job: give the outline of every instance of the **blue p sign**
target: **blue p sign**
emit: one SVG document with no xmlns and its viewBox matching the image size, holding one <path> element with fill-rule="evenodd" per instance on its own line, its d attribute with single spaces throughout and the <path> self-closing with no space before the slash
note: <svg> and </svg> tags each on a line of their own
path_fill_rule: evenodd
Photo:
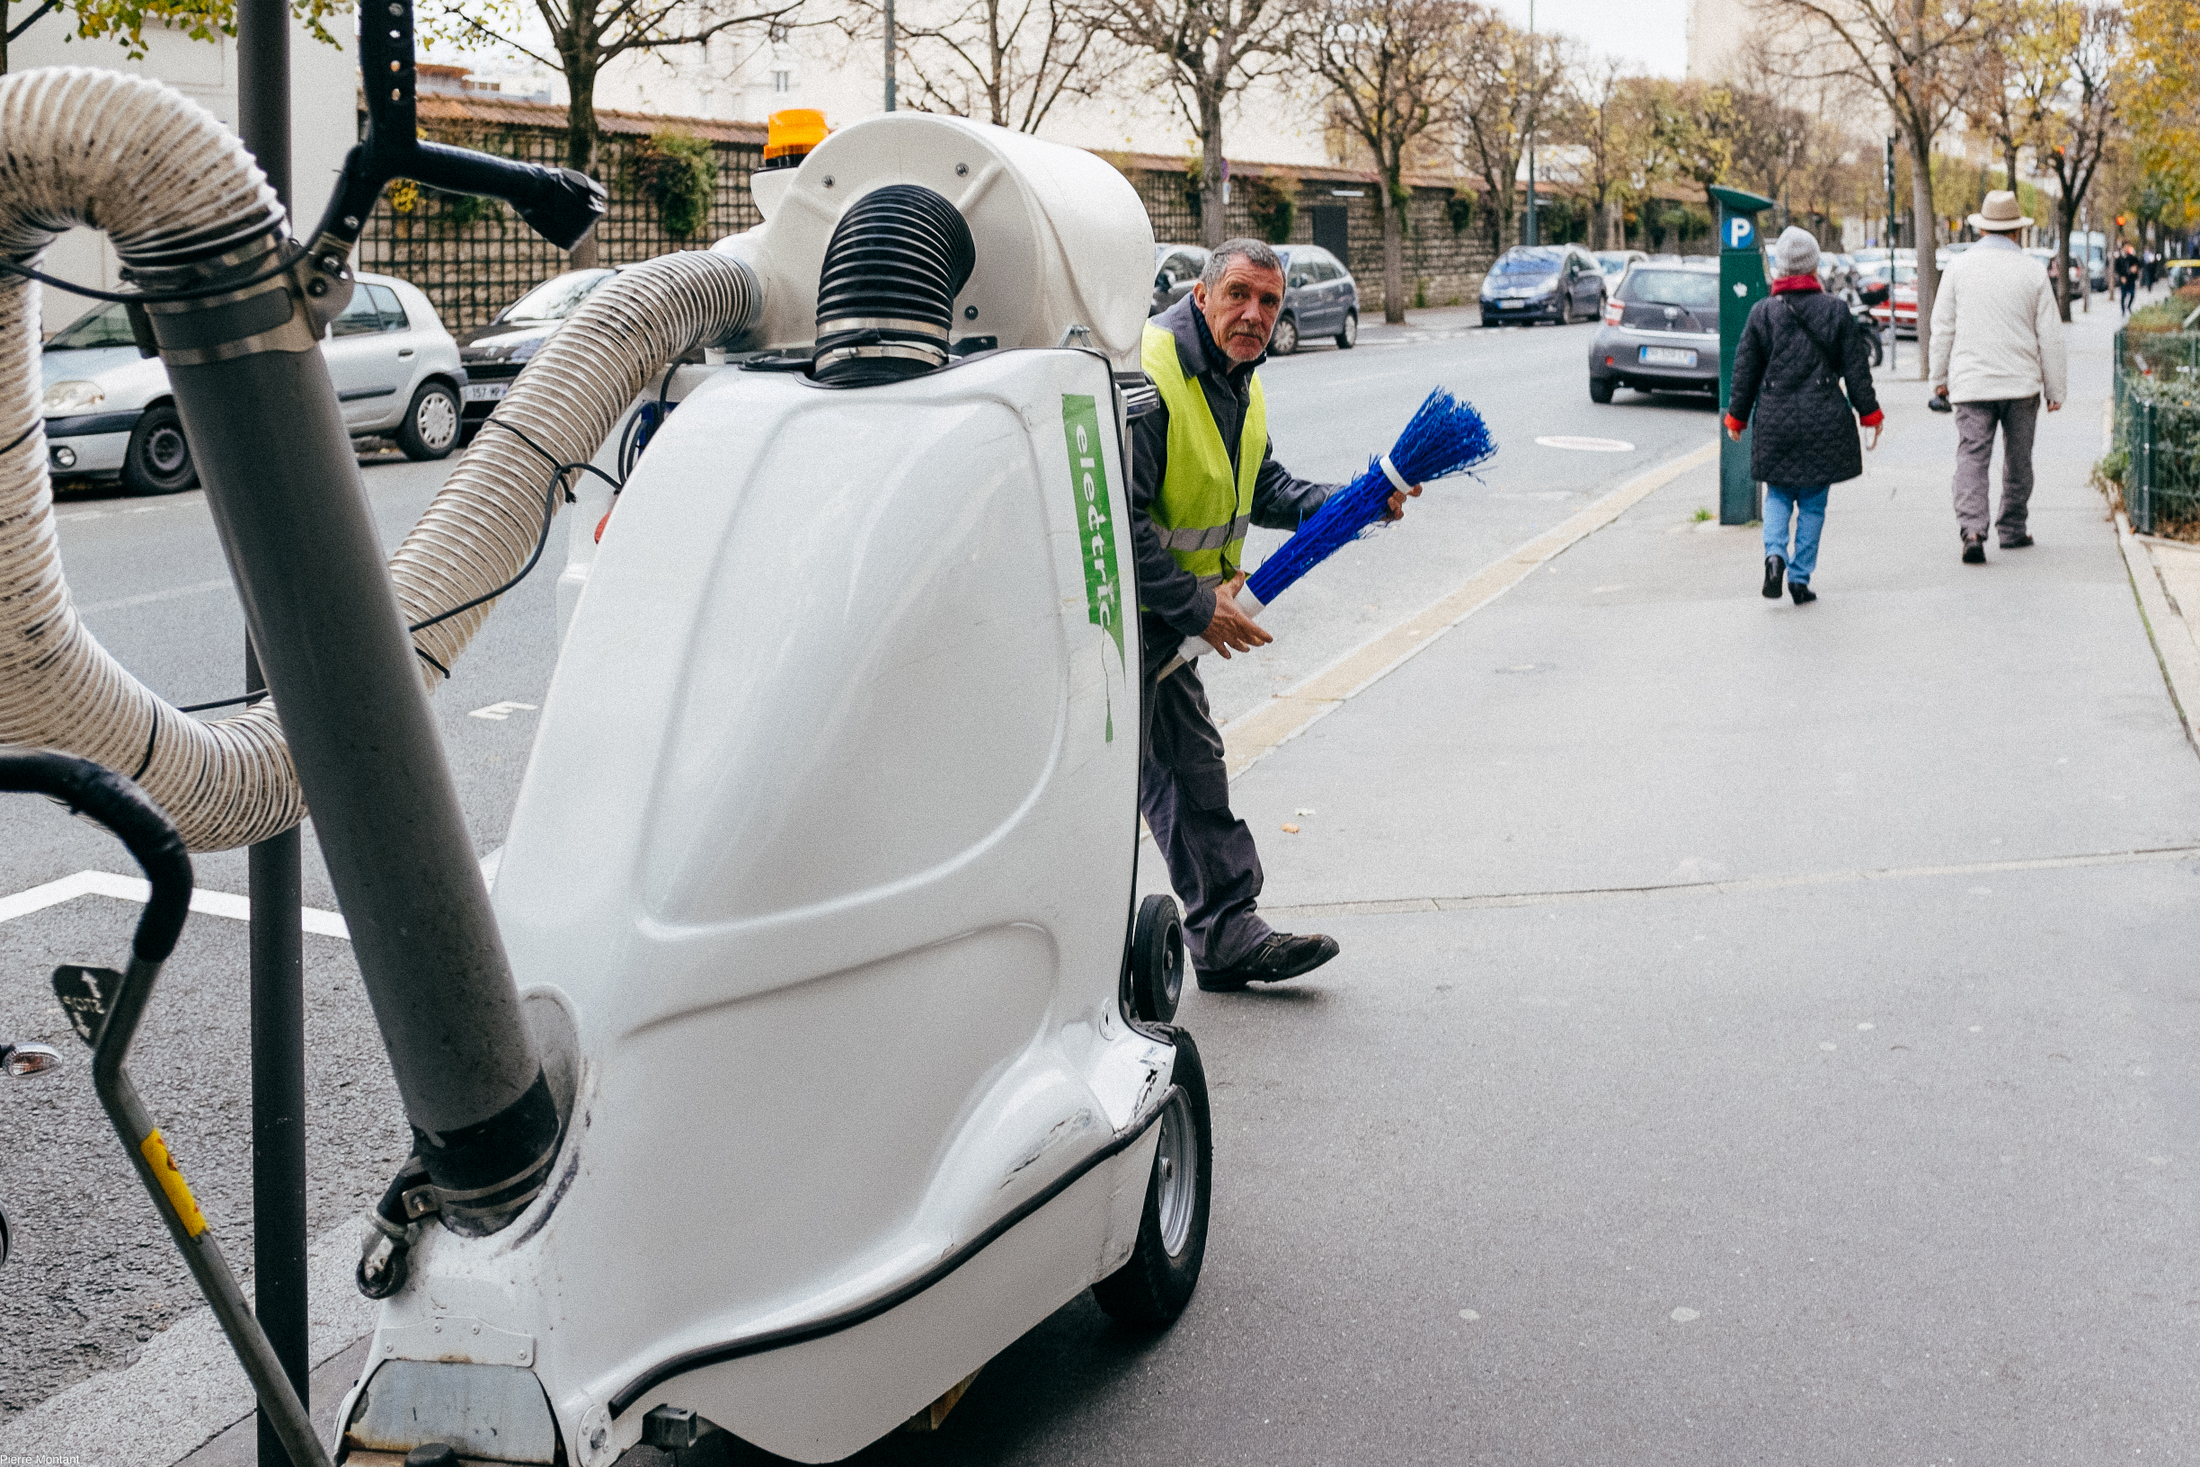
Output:
<svg viewBox="0 0 2200 1467">
<path fill-rule="evenodd" d="M 1729 250 L 1747 250 L 1755 245 L 1755 230 L 1753 221 L 1749 216 L 1741 214 L 1731 214 L 1726 221 L 1726 231 L 1725 248 Z"/>
</svg>

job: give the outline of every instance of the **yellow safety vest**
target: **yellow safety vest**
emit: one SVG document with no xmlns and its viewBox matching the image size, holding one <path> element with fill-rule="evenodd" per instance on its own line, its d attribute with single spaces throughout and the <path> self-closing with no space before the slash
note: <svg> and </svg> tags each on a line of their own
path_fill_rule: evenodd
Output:
<svg viewBox="0 0 2200 1467">
<path fill-rule="evenodd" d="M 1233 576 L 1242 563 L 1243 543 L 1250 524 L 1255 484 L 1267 447 L 1264 394 L 1257 374 L 1251 380 L 1234 484 L 1229 456 L 1202 387 L 1184 373 L 1173 333 L 1149 324 L 1142 338 L 1142 364 L 1169 412 L 1166 469 L 1150 514 L 1179 567 L 1197 576 L 1202 587 L 1211 587 Z"/>
</svg>

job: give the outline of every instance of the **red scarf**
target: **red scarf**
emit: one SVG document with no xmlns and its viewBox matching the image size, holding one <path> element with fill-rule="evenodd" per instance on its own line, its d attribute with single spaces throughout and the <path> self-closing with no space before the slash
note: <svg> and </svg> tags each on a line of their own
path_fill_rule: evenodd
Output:
<svg viewBox="0 0 2200 1467">
<path fill-rule="evenodd" d="M 1799 274 L 1777 278 L 1772 283 L 1770 289 L 1772 294 L 1807 291 L 1817 291 L 1822 288 L 1816 274 Z"/>
</svg>

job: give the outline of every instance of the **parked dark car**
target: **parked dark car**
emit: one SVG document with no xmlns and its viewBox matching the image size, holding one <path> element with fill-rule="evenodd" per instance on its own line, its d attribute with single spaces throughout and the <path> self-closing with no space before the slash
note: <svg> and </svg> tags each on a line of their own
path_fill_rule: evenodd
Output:
<svg viewBox="0 0 2200 1467">
<path fill-rule="evenodd" d="M 1546 246 L 1515 246 L 1497 259 L 1483 282 L 1480 296 L 1482 323 L 1485 327 L 1513 323 L 1531 324 L 1546 320 L 1562 325 L 1598 316 L 1606 295 L 1606 281 L 1595 258 L 1575 244 Z"/>
<path fill-rule="evenodd" d="M 1608 303 L 1589 354 L 1589 393 L 1594 402 L 1609 403 L 1617 386 L 1648 392 L 1717 392 L 1719 375 L 1719 271 L 1715 262 L 1651 261 L 1635 263 L 1621 283 L 1615 299 Z"/>
<path fill-rule="evenodd" d="M 616 274 L 612 268 L 598 268 L 563 272 L 528 291 L 486 325 L 459 336 L 459 355 L 467 374 L 463 412 L 465 426 L 471 431 L 489 416 L 526 363 L 577 309 L 591 292 Z"/>
<path fill-rule="evenodd" d="M 1270 352 L 1275 355 L 1291 355 L 1307 340 L 1328 336 L 1342 349 L 1349 349 L 1357 343 L 1358 311 L 1356 284 L 1348 269 L 1327 250 L 1309 244 L 1277 247 L 1286 272 L 1286 292 L 1283 308 L 1271 339 Z"/>
<path fill-rule="evenodd" d="M 1149 308 L 1149 317 L 1160 313 L 1190 292 L 1206 265 L 1209 252 L 1201 246 L 1156 243 L 1156 276 Z"/>
</svg>

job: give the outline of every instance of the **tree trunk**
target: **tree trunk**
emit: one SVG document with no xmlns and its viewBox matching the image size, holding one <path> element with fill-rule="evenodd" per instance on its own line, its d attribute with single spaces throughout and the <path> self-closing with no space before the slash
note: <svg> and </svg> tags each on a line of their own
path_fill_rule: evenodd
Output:
<svg viewBox="0 0 2200 1467">
<path fill-rule="evenodd" d="M 568 53 L 565 59 L 569 94 L 566 166 L 594 177 L 596 164 L 597 132 L 593 102 L 596 72 L 583 58 Z M 571 269 L 594 269 L 600 260 L 597 241 L 592 227 L 575 245 L 568 256 Z"/>
<path fill-rule="evenodd" d="M 1919 380 L 1930 379 L 1930 316 L 1939 281 L 1937 258 L 1937 230 L 1932 197 L 1930 139 L 1911 129 L 1909 141 L 1912 155 L 1912 209 L 1913 239 L 1916 255 L 1916 335 L 1919 363 Z M 1890 332 L 1892 322 L 1890 303 Z"/>
<path fill-rule="evenodd" d="M 1223 123 L 1223 92 L 1219 80 L 1202 86 L 1198 98 L 1200 114 L 1201 162 L 1201 241 L 1209 250 L 1219 245 L 1227 238 L 1227 207 L 1224 193 L 1226 160 Z"/>
<path fill-rule="evenodd" d="M 2056 289 L 2060 317 L 2065 324 L 2071 322 L 2070 281 L 2072 264 L 2070 245 L 2076 222 L 2078 205 L 2076 199 L 2069 196 L 2066 183 L 2063 197 L 2058 199 L 2057 210 L 2061 239 L 2058 247 Z M 2089 271 L 2089 263 L 2079 267 Z"/>
<path fill-rule="evenodd" d="M 1405 322 L 1405 297 L 1401 223 L 1398 198 L 1400 165 L 1395 164 L 1383 169 L 1379 184 L 1383 251 L 1384 309 L 1386 323 L 1397 325 Z"/>
</svg>

